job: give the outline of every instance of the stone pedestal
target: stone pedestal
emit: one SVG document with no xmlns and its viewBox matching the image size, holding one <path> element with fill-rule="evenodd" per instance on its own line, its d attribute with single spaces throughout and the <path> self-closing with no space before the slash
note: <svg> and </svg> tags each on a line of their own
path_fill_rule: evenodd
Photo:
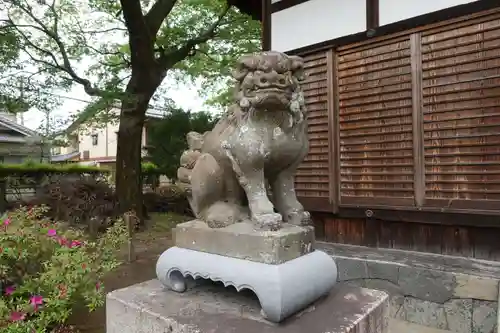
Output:
<svg viewBox="0 0 500 333">
<path fill-rule="evenodd" d="M 165 290 L 159 281 L 153 280 L 109 293 L 106 302 L 107 333 L 232 333 L 326 333 L 388 333 L 389 302 L 387 294 L 381 291 L 343 286 L 335 289 L 327 296 L 320 299 L 302 311 L 288 318 L 284 322 L 277 324 L 267 321 L 261 316 L 259 302 L 251 294 L 237 293 L 230 289 L 208 283 L 182 293 Z"/>
<path fill-rule="evenodd" d="M 332 257 L 323 252 L 314 250 L 314 231 L 312 227 L 302 227 L 284 224 L 279 231 L 256 230 L 254 225 L 250 222 L 237 223 L 223 228 L 212 229 L 203 221 L 195 220 L 178 225 L 174 230 L 175 246 L 165 251 L 158 260 L 156 270 L 159 281 L 169 289 L 178 292 L 185 292 L 191 279 L 208 279 L 221 282 L 226 286 L 233 286 L 239 291 L 245 289 L 252 291 L 259 299 L 263 313 L 269 321 L 280 322 L 296 312 L 301 310 L 319 298 L 329 293 L 337 279 L 337 267 Z"/>
<path fill-rule="evenodd" d="M 174 233 L 175 244 L 177 247 L 235 258 L 270 264 L 280 264 L 312 252 L 314 248 L 314 227 L 299 227 L 285 223 L 279 231 L 264 231 L 256 230 L 253 224 L 249 222 L 237 223 L 224 228 L 212 229 L 204 221 L 194 220 L 176 226 Z"/>
</svg>

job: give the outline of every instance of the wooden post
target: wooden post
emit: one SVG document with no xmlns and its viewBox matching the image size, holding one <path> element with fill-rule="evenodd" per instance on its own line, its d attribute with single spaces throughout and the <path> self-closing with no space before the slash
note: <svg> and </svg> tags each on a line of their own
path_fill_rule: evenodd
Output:
<svg viewBox="0 0 500 333">
<path fill-rule="evenodd" d="M 0 213 L 4 214 L 7 210 L 7 204 L 8 206 L 7 199 L 7 182 L 6 178 L 4 178 L 0 180 Z"/>
<path fill-rule="evenodd" d="M 262 51 L 271 51 L 271 0 L 262 0 L 262 11 L 261 16 L 262 22 L 261 20 L 262 28 L 261 35 Z"/>
<path fill-rule="evenodd" d="M 96 217 L 92 217 L 88 220 L 89 234 L 92 240 L 96 240 L 98 237 L 99 222 L 97 218 Z"/>
<path fill-rule="evenodd" d="M 366 0 L 366 30 L 369 30 L 374 29 L 379 27 L 379 0 Z"/>
<path fill-rule="evenodd" d="M 128 250 L 128 257 L 127 259 L 129 263 L 130 263 L 136 260 L 136 256 L 134 244 L 133 239 L 134 230 L 136 218 L 134 213 L 130 212 L 127 212 L 129 213 L 124 214 L 124 220 L 126 224 L 127 228 L 128 236 L 128 244 L 127 242 Z"/>
<path fill-rule="evenodd" d="M 340 109 L 339 111 L 337 64 L 338 62 L 336 50 L 331 49 L 326 52 L 327 64 L 327 85 L 328 89 L 327 94 L 329 137 L 328 143 L 329 145 L 329 171 L 330 177 L 329 182 L 330 202 L 332 205 L 332 213 L 338 213 L 340 201 L 340 158 L 339 117 Z"/>
<path fill-rule="evenodd" d="M 424 145 L 424 136 L 423 113 L 422 96 L 423 92 L 422 87 L 422 61 L 421 38 L 421 33 L 413 33 L 410 37 L 411 59 L 412 87 L 412 114 L 413 136 L 413 153 L 414 175 L 414 189 L 415 205 L 419 207 L 423 206 L 425 202 L 425 168 Z"/>
</svg>

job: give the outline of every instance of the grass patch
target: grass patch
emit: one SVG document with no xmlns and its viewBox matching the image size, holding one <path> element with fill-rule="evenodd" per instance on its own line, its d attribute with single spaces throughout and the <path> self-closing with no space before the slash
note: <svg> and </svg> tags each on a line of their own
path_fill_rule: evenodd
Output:
<svg viewBox="0 0 500 333">
<path fill-rule="evenodd" d="M 174 213 L 150 213 L 150 219 L 151 220 L 147 221 L 146 230 L 136 233 L 135 238 L 140 242 L 148 242 L 153 241 L 160 238 L 171 238 L 171 231 L 177 224 L 185 222 L 194 219 L 191 217 Z"/>
</svg>

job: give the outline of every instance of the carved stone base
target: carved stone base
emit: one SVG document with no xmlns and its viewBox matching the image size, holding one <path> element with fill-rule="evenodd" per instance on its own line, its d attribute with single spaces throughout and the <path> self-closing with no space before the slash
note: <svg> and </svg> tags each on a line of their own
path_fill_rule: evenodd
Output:
<svg viewBox="0 0 500 333">
<path fill-rule="evenodd" d="M 329 293 L 337 279 L 337 266 L 331 257 L 322 251 L 315 251 L 278 265 L 274 265 L 234 258 L 177 247 L 172 247 L 165 251 L 158 260 L 156 268 L 157 276 L 163 285 L 172 290 L 182 293 L 188 288 L 188 281 L 187 277 L 208 279 L 222 282 L 226 286 L 234 286 L 238 291 L 245 289 L 253 291 L 258 298 L 264 314 L 267 319 L 273 322 L 280 322 L 287 317 L 304 308 L 321 297 Z"/>
</svg>

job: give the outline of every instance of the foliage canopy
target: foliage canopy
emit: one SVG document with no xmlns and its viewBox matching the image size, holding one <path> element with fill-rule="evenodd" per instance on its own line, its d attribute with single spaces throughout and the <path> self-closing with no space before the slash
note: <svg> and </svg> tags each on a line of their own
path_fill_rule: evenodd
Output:
<svg viewBox="0 0 500 333">
<path fill-rule="evenodd" d="M 152 123 L 148 131 L 148 146 L 147 148 L 150 160 L 168 177 L 172 179 L 176 178 L 178 168 L 181 154 L 188 148 L 186 138 L 186 134 L 192 131 L 202 133 L 212 129 L 217 119 L 207 112 L 200 112 L 192 113 L 178 108 L 174 108 L 162 119 Z"/>
<path fill-rule="evenodd" d="M 12 102 L 22 89 L 24 96 L 35 95 L 46 103 L 50 97 L 43 93 L 53 89 L 68 90 L 76 83 L 82 85 L 88 94 L 97 98 L 86 109 L 91 114 L 104 109 L 124 97 L 127 83 L 133 66 L 130 41 L 131 33 L 135 33 L 134 22 L 142 15 L 148 22 L 150 33 L 157 33 L 151 37 L 154 57 L 175 81 L 169 80 L 170 84 L 202 78 L 202 91 L 206 93 L 218 92 L 226 96 L 228 74 L 236 58 L 241 54 L 257 51 L 260 47 L 259 34 L 260 28 L 259 24 L 227 4 L 225 0 L 190 0 L 126 1 L 82 0 L 51 0 L 47 1 L 29 0 L 12 0 L 0 2 L 0 11 L 5 14 L 0 17 L 0 62 L 6 75 L 0 78 L 0 86 L 9 93 L 2 94 L 5 105 Z M 159 90 L 154 99 L 161 99 L 161 95 L 168 87 L 168 83 Z M 27 104 L 23 107 L 44 105 Z"/>
</svg>

